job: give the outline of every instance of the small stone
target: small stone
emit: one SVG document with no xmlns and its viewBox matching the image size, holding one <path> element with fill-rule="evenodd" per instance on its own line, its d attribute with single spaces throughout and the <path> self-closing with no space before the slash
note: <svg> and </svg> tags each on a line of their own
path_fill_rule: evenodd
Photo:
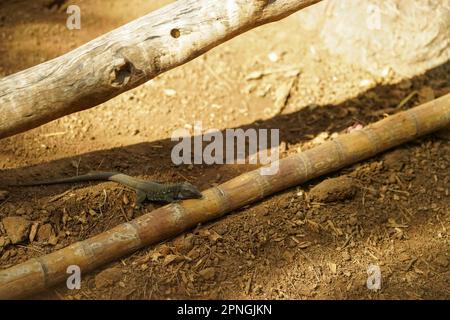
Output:
<svg viewBox="0 0 450 320">
<path fill-rule="evenodd" d="M 33 242 L 36 236 L 39 224 L 37 223 L 33 223 L 31 227 L 30 233 L 29 235 L 29 239 L 30 243 Z"/>
<path fill-rule="evenodd" d="M 397 149 L 388 153 L 384 156 L 384 166 L 388 169 L 398 171 L 402 169 L 404 165 L 405 162 L 409 160 L 408 157 L 408 151 L 404 149 Z"/>
<path fill-rule="evenodd" d="M 317 202 L 324 202 L 324 203 L 337 201 L 351 198 L 355 195 L 356 191 L 356 187 L 354 181 L 350 178 L 344 176 L 342 177 L 333 178 L 325 180 L 312 188 L 309 194 L 310 199 Z"/>
<path fill-rule="evenodd" d="M 226 225 L 224 224 L 218 224 L 212 227 L 214 228 L 212 228 L 217 234 L 222 235 L 222 236 L 228 232 L 228 229 Z"/>
<path fill-rule="evenodd" d="M 395 174 L 393 172 L 390 176 L 389 174 L 388 181 L 391 184 L 395 184 L 397 183 L 397 179 Z"/>
<path fill-rule="evenodd" d="M 122 273 L 120 269 L 116 267 L 115 267 L 104 270 L 95 276 L 95 282 L 96 288 L 102 288 L 110 286 L 119 281 L 122 277 Z"/>
<path fill-rule="evenodd" d="M 183 258 L 181 256 L 172 254 L 170 254 L 165 257 L 163 262 L 163 266 L 166 266 L 174 262 L 177 262 L 183 260 Z"/>
<path fill-rule="evenodd" d="M 163 91 L 164 95 L 169 96 L 167 97 L 172 97 L 176 95 L 177 92 L 175 90 L 171 89 L 164 89 Z"/>
<path fill-rule="evenodd" d="M 37 241 L 42 242 L 48 242 L 49 240 L 54 234 L 52 225 L 47 223 L 48 224 L 45 224 L 40 227 L 39 228 L 37 234 Z"/>
<path fill-rule="evenodd" d="M 345 261 L 350 261 L 351 259 L 351 257 L 349 253 L 347 252 L 349 251 L 343 251 L 342 254 L 342 259 Z"/>
<path fill-rule="evenodd" d="M 26 210 L 24 208 L 20 208 L 16 210 L 16 215 L 17 215 L 21 216 L 26 214 Z"/>
<path fill-rule="evenodd" d="M 49 239 L 48 242 L 49 245 L 51 245 L 55 246 L 58 242 L 58 237 L 56 235 L 52 234 Z"/>
<path fill-rule="evenodd" d="M 268 55 L 268 59 L 272 62 L 277 62 L 279 59 L 279 55 L 275 52 L 270 52 Z"/>
<path fill-rule="evenodd" d="M 419 90 L 419 101 L 421 104 L 424 103 L 431 101 L 435 99 L 435 95 L 434 91 L 431 87 L 427 86 L 423 87 Z"/>
<path fill-rule="evenodd" d="M 193 241 L 194 237 L 192 235 L 188 235 L 188 236 L 175 239 L 174 244 L 174 246 L 178 252 L 184 255 L 185 255 L 192 249 L 194 245 Z"/>
<path fill-rule="evenodd" d="M 412 81 L 408 79 L 402 81 L 398 84 L 399 88 L 404 90 L 409 89 L 412 85 Z"/>
<path fill-rule="evenodd" d="M 436 258 L 434 260 L 435 263 L 440 266 L 444 268 L 447 268 L 449 264 L 449 259 L 443 254 L 438 254 Z"/>
<path fill-rule="evenodd" d="M 4 190 L 0 190 L 0 201 L 2 201 L 6 200 L 9 194 L 9 192 Z"/>
<path fill-rule="evenodd" d="M 31 222 L 22 217 L 15 216 L 3 218 L 2 222 L 5 230 L 8 236 L 12 243 L 12 244 L 16 244 L 21 242 L 27 239 L 31 225 Z"/>
<path fill-rule="evenodd" d="M 216 269 L 212 267 L 208 268 L 206 268 L 200 271 L 199 274 L 204 280 L 210 280 L 214 279 L 216 273 Z"/>
</svg>

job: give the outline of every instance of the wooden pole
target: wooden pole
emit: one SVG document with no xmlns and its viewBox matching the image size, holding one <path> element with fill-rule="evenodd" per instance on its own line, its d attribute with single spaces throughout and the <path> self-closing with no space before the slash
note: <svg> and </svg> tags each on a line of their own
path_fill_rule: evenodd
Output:
<svg viewBox="0 0 450 320">
<path fill-rule="evenodd" d="M 276 192 L 339 169 L 343 167 L 373 156 L 388 149 L 423 135 L 450 125 L 450 93 L 438 99 L 401 113 L 389 117 L 368 126 L 361 130 L 342 135 L 333 140 L 301 153 L 279 160 L 279 172 L 274 175 L 262 175 L 260 169 L 248 172 L 218 186 L 203 192 L 203 199 L 195 200 L 187 200 L 167 205 L 91 238 L 74 244 L 42 257 L 29 260 L 16 266 L 0 271 L 0 299 L 20 298 L 38 292 L 62 282 L 69 276 L 66 272 L 68 265 L 78 265 L 84 274 L 100 266 L 129 254 L 145 246 L 156 243 L 178 234 L 203 222 L 218 218 L 231 211 L 261 199 Z"/>
<path fill-rule="evenodd" d="M 0 80 L 0 139 L 25 131 L 72 113 L 93 107 L 142 84 L 158 75 L 195 58 L 216 46 L 242 33 L 261 25 L 281 19 L 321 0 L 179 0 L 108 33 L 64 55 L 57 58 L 4 78 Z"/>
</svg>

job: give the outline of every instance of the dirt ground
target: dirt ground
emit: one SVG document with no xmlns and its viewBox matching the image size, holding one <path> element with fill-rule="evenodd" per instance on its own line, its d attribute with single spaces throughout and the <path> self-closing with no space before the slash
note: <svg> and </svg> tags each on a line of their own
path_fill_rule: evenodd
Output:
<svg viewBox="0 0 450 320">
<path fill-rule="evenodd" d="M 203 190 L 252 169 L 251 165 L 173 165 L 170 159 L 172 131 L 179 128 L 191 128 L 195 121 L 202 121 L 204 128 L 280 128 L 282 157 L 310 148 L 358 124 L 366 124 L 450 92 L 450 62 L 413 79 L 398 80 L 394 75 L 376 78 L 324 51 L 313 34 L 300 30 L 295 15 L 282 21 L 253 30 L 226 43 L 195 60 L 93 109 L 70 115 L 25 133 L 0 141 L 0 217 L 22 217 L 32 222 L 34 231 L 22 243 L 12 244 L 3 225 L 0 229 L 0 268 L 6 268 L 95 235 L 133 218 L 131 206 L 135 196 L 131 191 L 112 182 L 36 187 L 1 187 L 5 184 L 80 174 L 92 170 L 119 171 L 138 177 L 160 181 L 189 181 Z M 83 277 L 82 289 L 73 291 L 61 286 L 34 297 L 41 299 L 426 299 L 450 299 L 449 203 L 450 141 L 435 133 L 330 175 L 280 193 L 160 244 L 146 248 Z M 69 1 L 80 6 L 82 11 L 82 29 L 70 31 L 65 26 L 65 5 L 58 6 L 58 1 L 10 1 L 0 2 L 0 78 L 57 56 L 171 1 L 118 0 L 114 1 L 87 0 Z M 374 292 L 366 287 L 367 270 L 371 264 L 381 267 L 382 289 Z M 290 87 L 290 96 L 285 106 L 279 107 L 276 102 L 281 86 Z M 148 203 L 140 215 L 157 206 Z M 328 191 L 335 195 L 333 200 L 322 196 Z M 404 98 L 416 91 L 411 99 Z"/>
</svg>

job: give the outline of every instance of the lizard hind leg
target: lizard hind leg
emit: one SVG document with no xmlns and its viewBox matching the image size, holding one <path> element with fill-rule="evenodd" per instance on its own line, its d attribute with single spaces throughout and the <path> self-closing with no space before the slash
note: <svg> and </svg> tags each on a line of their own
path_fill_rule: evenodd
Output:
<svg viewBox="0 0 450 320">
<path fill-rule="evenodd" d="M 147 193 L 139 189 L 136 190 L 136 196 L 137 194 L 136 200 L 135 209 L 141 209 L 143 205 L 143 203 L 147 198 Z"/>
</svg>

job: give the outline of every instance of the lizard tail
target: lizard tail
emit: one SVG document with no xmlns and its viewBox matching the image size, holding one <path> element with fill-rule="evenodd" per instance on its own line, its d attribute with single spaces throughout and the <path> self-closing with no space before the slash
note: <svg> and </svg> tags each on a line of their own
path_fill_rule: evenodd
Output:
<svg viewBox="0 0 450 320">
<path fill-rule="evenodd" d="M 39 181 L 28 183 L 9 185 L 12 186 L 28 186 L 49 185 L 55 184 L 72 183 L 92 181 L 104 181 L 109 180 L 109 178 L 113 176 L 119 174 L 115 172 L 93 172 L 86 174 L 67 178 L 63 178 L 51 180 L 47 180 Z"/>
</svg>

